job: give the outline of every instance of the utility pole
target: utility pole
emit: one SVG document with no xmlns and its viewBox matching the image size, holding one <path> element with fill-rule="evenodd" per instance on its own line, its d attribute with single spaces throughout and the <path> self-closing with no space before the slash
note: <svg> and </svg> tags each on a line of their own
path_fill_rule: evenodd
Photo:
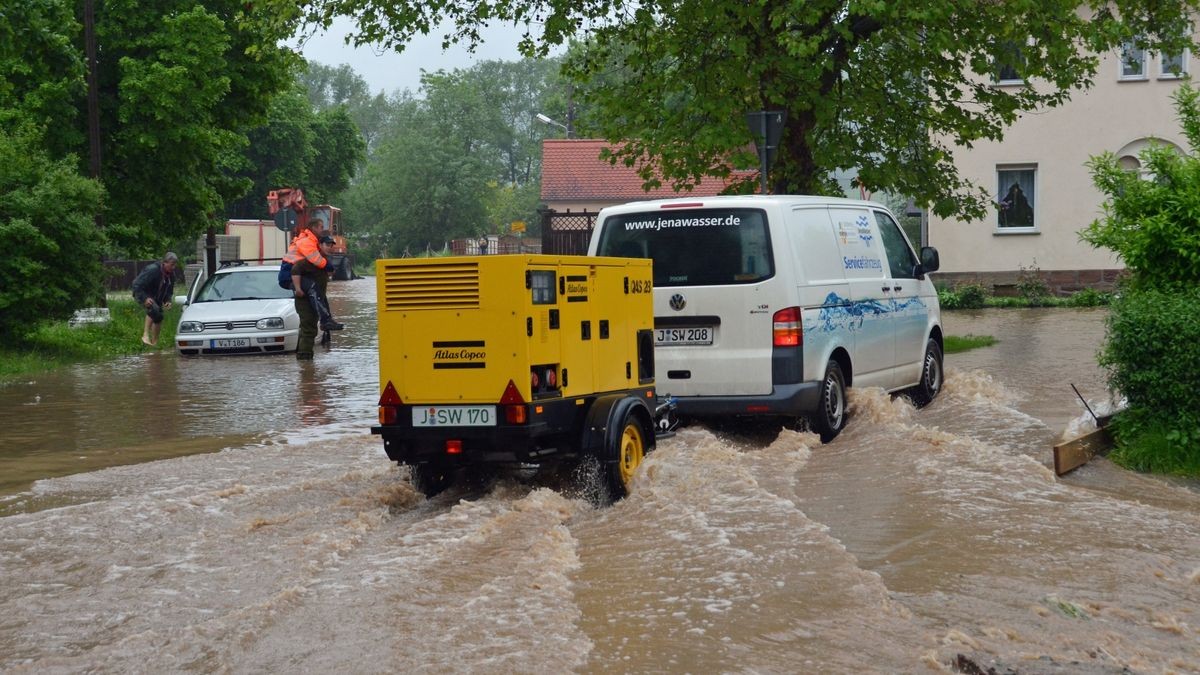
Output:
<svg viewBox="0 0 1200 675">
<path fill-rule="evenodd" d="M 747 123 L 758 152 L 760 163 L 760 190 L 763 195 L 769 194 L 769 187 L 768 174 L 769 168 L 775 157 L 782 134 L 786 117 L 786 110 L 764 110 L 747 113 L 746 117 Z"/>
</svg>

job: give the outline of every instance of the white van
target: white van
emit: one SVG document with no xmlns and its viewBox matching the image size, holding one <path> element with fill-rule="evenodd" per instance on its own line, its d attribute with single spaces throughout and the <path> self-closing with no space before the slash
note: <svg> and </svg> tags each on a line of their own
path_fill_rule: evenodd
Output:
<svg viewBox="0 0 1200 675">
<path fill-rule="evenodd" d="M 919 259 L 893 216 L 885 207 L 872 202 L 812 196 L 731 196 L 638 202 L 602 209 L 590 241 L 588 255 L 652 258 L 653 266 L 657 390 L 677 397 L 679 413 L 690 416 L 806 416 L 825 442 L 834 438 L 846 424 L 846 387 L 877 386 L 889 391 L 908 390 L 919 405 L 934 399 L 943 384 L 942 333 L 937 292 L 926 274 L 939 269 L 937 250 L 924 246 Z"/>
</svg>

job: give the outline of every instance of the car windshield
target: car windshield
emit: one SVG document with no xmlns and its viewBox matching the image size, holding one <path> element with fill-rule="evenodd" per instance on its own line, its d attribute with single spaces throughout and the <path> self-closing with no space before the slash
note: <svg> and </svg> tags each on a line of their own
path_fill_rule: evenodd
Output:
<svg viewBox="0 0 1200 675">
<path fill-rule="evenodd" d="M 606 220 L 597 254 L 604 256 L 648 258 L 653 259 L 653 284 L 659 287 L 755 283 L 774 275 L 765 213 L 755 209 L 696 209 L 616 215 Z"/>
<path fill-rule="evenodd" d="M 207 302 L 252 299 L 287 299 L 293 297 L 293 292 L 280 287 L 277 280 L 277 274 L 273 271 L 269 272 L 245 270 L 215 275 L 205 282 L 193 302 Z"/>
</svg>

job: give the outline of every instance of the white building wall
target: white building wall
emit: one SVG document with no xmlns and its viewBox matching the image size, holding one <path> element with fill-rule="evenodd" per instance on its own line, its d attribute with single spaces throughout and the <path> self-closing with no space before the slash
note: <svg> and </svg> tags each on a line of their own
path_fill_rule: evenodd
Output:
<svg viewBox="0 0 1200 675">
<path fill-rule="evenodd" d="M 998 228 L 995 208 L 984 221 L 967 222 L 929 216 L 929 242 L 940 250 L 942 272 L 1007 272 L 1035 266 L 1045 271 L 1115 269 L 1124 267 L 1117 257 L 1105 249 L 1095 249 L 1079 240 L 1079 232 L 1102 215 L 1102 195 L 1093 185 L 1087 163 L 1091 157 L 1105 151 L 1134 155 L 1147 138 L 1165 139 L 1184 151 L 1188 149 L 1176 118 L 1171 95 L 1181 80 L 1161 73 L 1158 55 L 1150 51 L 1145 80 L 1119 80 L 1120 60 L 1115 52 L 1104 57 L 1092 89 L 1074 94 L 1072 100 L 1059 108 L 1025 114 L 1006 131 L 1003 142 L 980 142 L 970 149 L 958 149 L 954 158 L 963 176 L 980 185 L 998 199 L 997 165 L 1036 164 L 1035 233 L 1005 232 Z"/>
</svg>

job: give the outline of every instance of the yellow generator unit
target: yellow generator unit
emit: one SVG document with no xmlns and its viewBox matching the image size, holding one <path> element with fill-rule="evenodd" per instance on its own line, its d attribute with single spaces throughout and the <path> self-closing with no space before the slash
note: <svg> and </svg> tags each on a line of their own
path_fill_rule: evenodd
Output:
<svg viewBox="0 0 1200 675">
<path fill-rule="evenodd" d="M 656 418 L 660 412 L 654 385 L 651 261 L 643 259 L 537 255 L 501 255 L 415 259 L 386 259 L 377 261 L 378 318 L 380 379 L 379 423 L 371 432 L 382 436 L 388 458 L 412 467 L 413 481 L 427 496 L 441 491 L 453 481 L 457 469 L 536 464 L 595 457 L 603 468 L 611 496 L 624 496 L 635 469 L 655 443 Z"/>
</svg>

